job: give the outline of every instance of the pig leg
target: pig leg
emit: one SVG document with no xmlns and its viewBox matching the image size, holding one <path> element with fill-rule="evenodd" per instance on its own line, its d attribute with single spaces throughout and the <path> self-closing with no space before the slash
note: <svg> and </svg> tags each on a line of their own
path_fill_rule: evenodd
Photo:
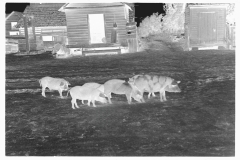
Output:
<svg viewBox="0 0 240 160">
<path fill-rule="evenodd" d="M 152 96 L 155 97 L 156 97 L 155 93 L 153 92 L 152 91 Z"/>
<path fill-rule="evenodd" d="M 161 90 L 159 91 L 160 95 L 160 101 L 163 102 L 164 101 L 163 98 L 164 91 Z"/>
<path fill-rule="evenodd" d="M 93 107 L 96 107 L 95 102 L 95 100 L 93 98 L 92 101 Z"/>
<path fill-rule="evenodd" d="M 154 91 L 150 90 L 149 95 L 148 93 L 148 98 L 149 100 L 151 93 L 154 98 L 155 96 Z"/>
<path fill-rule="evenodd" d="M 140 91 L 142 97 L 143 99 L 144 92 L 145 91 Z"/>
<path fill-rule="evenodd" d="M 76 104 L 76 99 L 73 99 L 71 100 L 72 106 L 73 109 L 75 109 L 74 104 Z M 78 106 L 76 105 L 76 106 Z M 78 107 L 77 108 L 78 108 Z"/>
<path fill-rule="evenodd" d="M 75 102 L 76 108 L 80 108 L 79 107 L 77 104 L 77 100 L 75 98 Z"/>
<path fill-rule="evenodd" d="M 88 106 L 90 106 L 90 104 L 91 100 L 88 100 Z"/>
<path fill-rule="evenodd" d="M 145 101 L 142 95 L 141 102 L 144 103 L 145 103 Z"/>
<path fill-rule="evenodd" d="M 60 88 L 58 91 L 59 93 L 61 98 L 63 98 L 62 94 L 62 90 Z"/>
<path fill-rule="evenodd" d="M 84 104 L 84 100 L 81 100 L 82 104 Z"/>
<path fill-rule="evenodd" d="M 46 97 L 45 92 L 46 86 L 42 86 L 42 96 L 45 97 Z"/>
<path fill-rule="evenodd" d="M 165 91 L 163 91 L 163 100 L 166 101 L 167 101 L 165 93 Z"/>
<path fill-rule="evenodd" d="M 111 94 L 110 92 L 107 96 L 108 100 L 109 103 L 112 104 L 111 98 Z"/>
<path fill-rule="evenodd" d="M 150 98 L 151 92 L 149 92 L 148 97 L 149 100 Z"/>
<path fill-rule="evenodd" d="M 154 92 L 149 92 L 148 97 L 148 99 L 150 99 L 151 93 L 154 98 L 155 96 Z"/>
<path fill-rule="evenodd" d="M 126 94 L 126 97 L 128 101 L 128 104 L 131 104 L 132 98 L 130 94 Z"/>
</svg>

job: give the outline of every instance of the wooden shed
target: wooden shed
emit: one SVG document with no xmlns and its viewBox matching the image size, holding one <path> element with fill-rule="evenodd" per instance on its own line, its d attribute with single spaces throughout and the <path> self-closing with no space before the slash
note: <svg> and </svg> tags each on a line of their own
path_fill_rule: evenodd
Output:
<svg viewBox="0 0 240 160">
<path fill-rule="evenodd" d="M 190 5 L 186 7 L 185 14 L 185 28 L 186 42 L 187 50 L 190 50 L 194 48 L 209 47 L 226 47 L 226 12 L 227 6 L 225 5 Z"/>
<path fill-rule="evenodd" d="M 32 3 L 28 6 L 27 6 L 23 13 L 28 19 L 28 31 L 30 50 L 39 50 L 44 49 L 45 51 L 52 50 L 54 45 L 58 43 L 66 45 L 67 33 L 66 22 L 66 18 L 65 14 L 59 11 L 58 10 L 65 4 L 63 3 Z M 25 36 L 24 23 L 23 19 L 21 19 L 18 23 L 19 27 L 20 26 L 19 30 L 21 35 Z M 26 42 L 25 40 L 21 40 L 19 45 L 20 50 L 26 50 Z"/>
<path fill-rule="evenodd" d="M 19 51 L 18 42 L 19 39 L 23 39 L 24 37 L 19 34 L 19 29 L 17 28 L 16 27 L 17 22 L 22 18 L 22 13 L 20 12 L 14 11 L 9 14 L 6 15 L 5 23 L 5 27 L 6 45 L 6 53 L 15 53 Z"/>
<path fill-rule="evenodd" d="M 134 19 L 133 11 L 134 6 L 130 4 L 122 3 L 68 3 L 61 7 L 59 11 L 65 12 L 66 16 L 67 26 L 67 33 L 68 43 L 67 47 L 71 49 L 80 51 L 83 55 L 96 53 L 97 54 L 109 52 L 114 53 L 129 52 L 129 45 L 132 46 L 130 51 L 137 51 L 136 38 L 136 25 Z"/>
<path fill-rule="evenodd" d="M 14 11 L 10 13 L 11 14 L 6 15 L 5 23 L 6 27 L 6 37 L 19 37 L 19 29 L 17 28 L 16 27 L 18 21 L 22 18 L 22 13 L 20 12 Z"/>
</svg>

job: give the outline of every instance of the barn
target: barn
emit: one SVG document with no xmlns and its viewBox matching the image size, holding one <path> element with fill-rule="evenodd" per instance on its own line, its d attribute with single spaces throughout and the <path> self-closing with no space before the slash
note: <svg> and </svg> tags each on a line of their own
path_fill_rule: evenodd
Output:
<svg viewBox="0 0 240 160">
<path fill-rule="evenodd" d="M 53 46 L 58 43 L 62 44 L 66 44 L 67 37 L 66 18 L 65 14 L 59 11 L 58 10 L 66 3 L 32 3 L 28 6 L 27 6 L 23 13 L 26 19 L 28 26 L 27 25 L 28 30 L 29 48 L 31 50 L 40 50 L 42 49 L 46 51 L 51 50 L 52 50 Z M 22 18 L 18 23 L 20 34 L 21 35 L 25 36 L 24 24 L 24 20 Z M 19 47 L 21 51 L 26 51 L 26 40 L 24 39 L 19 41 Z"/>
<path fill-rule="evenodd" d="M 67 3 L 61 7 L 58 11 L 64 12 L 66 16 L 67 32 L 67 36 L 68 40 L 67 47 L 74 51 L 78 52 L 84 55 L 93 54 L 109 53 L 110 54 L 128 52 L 133 52 L 137 51 L 136 30 L 136 24 L 134 20 L 134 8 L 133 4 L 119 3 Z"/>
<path fill-rule="evenodd" d="M 227 6 L 225 5 L 189 5 L 186 7 L 185 14 L 185 28 L 186 42 L 187 50 L 196 49 L 206 47 L 226 47 L 226 12 Z"/>
</svg>

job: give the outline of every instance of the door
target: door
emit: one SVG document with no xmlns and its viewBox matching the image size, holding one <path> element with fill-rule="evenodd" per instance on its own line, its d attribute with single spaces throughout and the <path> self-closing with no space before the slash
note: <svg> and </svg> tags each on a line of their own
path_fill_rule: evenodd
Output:
<svg viewBox="0 0 240 160">
<path fill-rule="evenodd" d="M 104 15 L 102 14 L 89 14 L 88 17 L 89 26 L 90 36 L 90 43 L 105 43 L 105 30 L 104 19 Z"/>
<path fill-rule="evenodd" d="M 199 43 L 202 44 L 211 44 L 217 42 L 217 24 L 216 13 L 214 12 L 200 12 L 198 18 L 199 26 L 198 33 Z"/>
</svg>

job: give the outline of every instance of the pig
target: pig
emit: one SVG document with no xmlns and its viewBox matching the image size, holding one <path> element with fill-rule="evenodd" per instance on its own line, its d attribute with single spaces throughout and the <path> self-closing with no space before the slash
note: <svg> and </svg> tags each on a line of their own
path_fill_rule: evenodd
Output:
<svg viewBox="0 0 240 160">
<path fill-rule="evenodd" d="M 76 105 L 76 108 L 79 108 L 78 104 L 77 106 L 77 102 L 76 100 L 78 99 L 83 101 L 86 100 L 88 101 L 88 106 L 90 106 L 90 102 L 92 102 L 94 108 L 95 106 L 96 108 L 95 101 L 99 101 L 103 103 L 107 103 L 106 99 L 99 96 L 103 95 L 101 96 L 105 97 L 103 93 L 98 89 L 91 88 L 84 86 L 86 87 L 82 86 L 76 86 L 72 88 L 68 91 L 67 95 L 67 97 L 69 92 L 72 98 L 71 103 L 72 103 L 72 107 L 74 110 Z"/>
<path fill-rule="evenodd" d="M 40 86 L 42 86 L 42 96 L 45 97 L 46 97 L 45 93 L 45 89 L 48 88 L 50 89 L 48 90 L 58 90 L 59 93 L 61 98 L 63 98 L 62 93 L 62 91 L 67 90 L 68 90 L 68 85 L 70 85 L 70 83 L 64 79 L 60 78 L 54 78 L 50 77 L 46 76 L 48 77 L 44 77 L 39 80 Z"/>
<path fill-rule="evenodd" d="M 137 88 L 137 87 L 132 84 L 127 82 L 123 80 L 117 79 L 113 79 L 106 81 L 104 84 L 104 92 L 105 94 L 108 98 L 109 103 L 112 104 L 111 99 L 111 93 L 118 94 L 125 94 L 127 98 L 128 104 L 131 104 L 132 100 L 132 98 L 139 102 L 144 102 L 144 101 L 140 92 Z"/>
<path fill-rule="evenodd" d="M 104 85 L 102 84 L 97 83 L 93 82 L 87 82 L 89 83 L 85 83 L 85 84 L 81 86 L 90 88 L 94 89 L 97 89 L 103 93 L 104 93 Z M 99 96 L 97 100 L 98 101 L 103 102 L 101 101 L 105 101 L 102 99 L 106 99 Z M 84 104 L 84 102 L 82 99 L 82 104 Z"/>
<path fill-rule="evenodd" d="M 142 96 L 144 92 L 149 92 L 148 97 L 149 99 L 151 95 L 151 94 L 155 97 L 154 91 L 155 92 L 159 92 L 160 94 L 160 101 L 162 102 L 167 101 L 165 94 L 165 91 L 170 92 L 181 92 L 181 90 L 178 85 L 180 82 L 181 81 L 177 81 L 169 77 L 163 76 L 153 75 L 144 74 L 140 75 L 136 75 L 131 78 L 129 78 L 129 82 L 132 83 L 140 90 Z"/>
<path fill-rule="evenodd" d="M 85 83 L 85 84 L 81 86 L 91 88 L 96 88 L 94 89 L 99 88 L 97 89 L 104 93 L 104 85 L 98 83 L 92 82 L 87 82 L 89 83 Z"/>
</svg>

